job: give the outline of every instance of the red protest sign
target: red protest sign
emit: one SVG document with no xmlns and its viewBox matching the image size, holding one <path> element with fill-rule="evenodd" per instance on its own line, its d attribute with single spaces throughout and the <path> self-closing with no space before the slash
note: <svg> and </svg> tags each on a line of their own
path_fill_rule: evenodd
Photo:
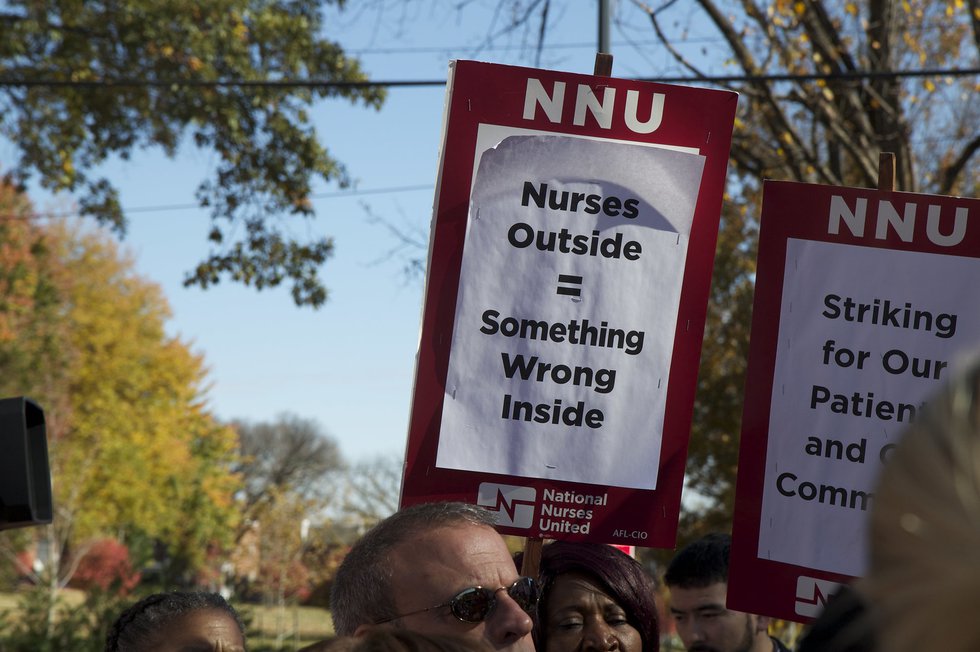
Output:
<svg viewBox="0 0 980 652">
<path fill-rule="evenodd" d="M 742 428 L 729 586 L 730 608 L 803 622 L 815 616 L 838 584 L 864 574 L 865 527 L 878 469 L 923 402 L 940 387 L 962 354 L 980 345 L 980 304 L 973 299 L 980 276 L 980 228 L 968 216 L 980 212 L 980 200 L 784 182 L 765 182 L 754 309 Z"/>
<path fill-rule="evenodd" d="M 481 504 L 498 511 L 502 531 L 520 535 L 670 547 L 674 541 L 698 363 L 736 97 L 733 93 L 462 61 L 451 68 L 420 345 L 402 495 L 403 504 L 449 499 Z"/>
</svg>

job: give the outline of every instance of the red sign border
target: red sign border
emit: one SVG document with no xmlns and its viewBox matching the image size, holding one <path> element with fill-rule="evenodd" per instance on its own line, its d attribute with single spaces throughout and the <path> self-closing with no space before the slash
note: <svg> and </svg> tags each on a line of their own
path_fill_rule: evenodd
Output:
<svg viewBox="0 0 980 652">
<path fill-rule="evenodd" d="M 458 61 L 452 76 L 433 230 L 401 504 L 453 500 L 474 503 L 481 481 L 534 487 L 539 497 L 544 489 L 609 495 L 601 526 L 586 534 L 562 534 L 560 538 L 657 547 L 674 546 L 712 265 L 737 95 L 729 92 L 464 61 Z M 668 390 L 658 490 L 650 491 L 436 468 L 435 461 L 470 193 L 477 128 L 482 123 L 561 133 L 698 148 L 707 157 L 693 223 L 684 278 Z M 629 131 L 621 120 L 605 131 L 590 119 L 581 127 L 551 123 L 540 109 L 533 120 L 522 119 L 526 79 L 534 77 L 547 87 L 559 80 L 571 87 L 586 83 L 596 92 L 611 84 L 622 97 L 627 90 L 666 94 L 662 125 L 652 134 L 641 136 Z M 500 528 L 507 533 L 525 536 L 555 536 L 532 529 Z M 626 534 L 614 537 L 612 529 Z"/>
<path fill-rule="evenodd" d="M 843 225 L 838 235 L 828 235 L 826 227 L 831 196 L 841 196 L 852 206 L 857 199 L 868 200 L 869 225 L 877 201 L 929 203 L 949 207 L 978 202 L 974 199 L 892 191 L 766 180 L 763 186 L 756 284 L 744 398 L 729 577 L 728 607 L 738 610 L 806 623 L 813 620 L 795 613 L 797 582 L 800 576 L 842 584 L 851 583 L 852 576 L 757 558 L 758 548 L 771 403 L 787 243 L 790 238 L 895 250 L 980 257 L 980 228 L 968 233 L 964 241 L 952 248 L 928 243 L 903 241 L 891 230 L 884 239 L 875 238 L 874 228 L 866 228 L 865 236 L 854 236 Z"/>
</svg>

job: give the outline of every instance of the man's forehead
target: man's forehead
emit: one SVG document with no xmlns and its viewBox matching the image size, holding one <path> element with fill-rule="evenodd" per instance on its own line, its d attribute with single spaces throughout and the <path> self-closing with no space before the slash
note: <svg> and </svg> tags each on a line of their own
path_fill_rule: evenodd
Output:
<svg viewBox="0 0 980 652">
<path fill-rule="evenodd" d="M 727 594 L 727 582 L 717 582 L 705 586 L 695 587 L 680 587 L 674 586 L 670 587 L 670 604 L 672 609 L 688 611 L 710 606 L 716 606 L 725 607 Z"/>
<path fill-rule="evenodd" d="M 516 579 L 516 569 L 504 542 L 498 533 L 490 527 L 468 523 L 456 525 L 443 526 L 422 532 L 404 541 L 392 550 L 394 578 L 396 582 L 408 575 L 420 581 L 430 576 L 435 579 L 453 577 L 454 581 L 486 582 L 496 581 L 502 571 L 511 571 Z"/>
<path fill-rule="evenodd" d="M 457 524 L 443 525 L 419 531 L 402 541 L 396 548 L 400 554 L 411 556 L 424 556 L 426 552 L 441 554 L 460 554 L 472 550 L 493 549 L 491 550 L 507 549 L 502 538 L 492 527 L 466 522 Z"/>
</svg>

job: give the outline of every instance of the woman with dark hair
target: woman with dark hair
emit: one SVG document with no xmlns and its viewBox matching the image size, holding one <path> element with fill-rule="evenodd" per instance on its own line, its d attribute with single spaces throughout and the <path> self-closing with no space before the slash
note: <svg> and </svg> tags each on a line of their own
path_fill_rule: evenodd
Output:
<svg viewBox="0 0 980 652">
<path fill-rule="evenodd" d="M 107 637 L 105 652 L 219 652 L 245 652 L 245 627 L 238 613 L 220 594 L 200 592 L 153 593 L 127 609 L 116 619 Z"/>
<path fill-rule="evenodd" d="M 543 547 L 539 575 L 541 589 L 534 635 L 538 652 L 585 652 L 590 650 L 628 652 L 659 652 L 659 629 L 653 581 L 636 560 L 612 546 L 603 544 L 556 542 Z"/>
</svg>

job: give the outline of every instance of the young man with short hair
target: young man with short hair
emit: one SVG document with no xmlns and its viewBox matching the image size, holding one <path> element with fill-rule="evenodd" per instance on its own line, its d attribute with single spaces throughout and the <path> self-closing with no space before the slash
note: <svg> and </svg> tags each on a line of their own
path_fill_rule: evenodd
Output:
<svg viewBox="0 0 980 652">
<path fill-rule="evenodd" d="M 668 566 L 664 580 L 670 591 L 670 612 L 674 619 L 678 634 L 688 652 L 789 652 L 784 644 L 768 634 L 770 618 L 726 609 L 727 583 L 731 539 L 728 534 L 717 533 L 708 535 L 681 549 Z"/>
</svg>

